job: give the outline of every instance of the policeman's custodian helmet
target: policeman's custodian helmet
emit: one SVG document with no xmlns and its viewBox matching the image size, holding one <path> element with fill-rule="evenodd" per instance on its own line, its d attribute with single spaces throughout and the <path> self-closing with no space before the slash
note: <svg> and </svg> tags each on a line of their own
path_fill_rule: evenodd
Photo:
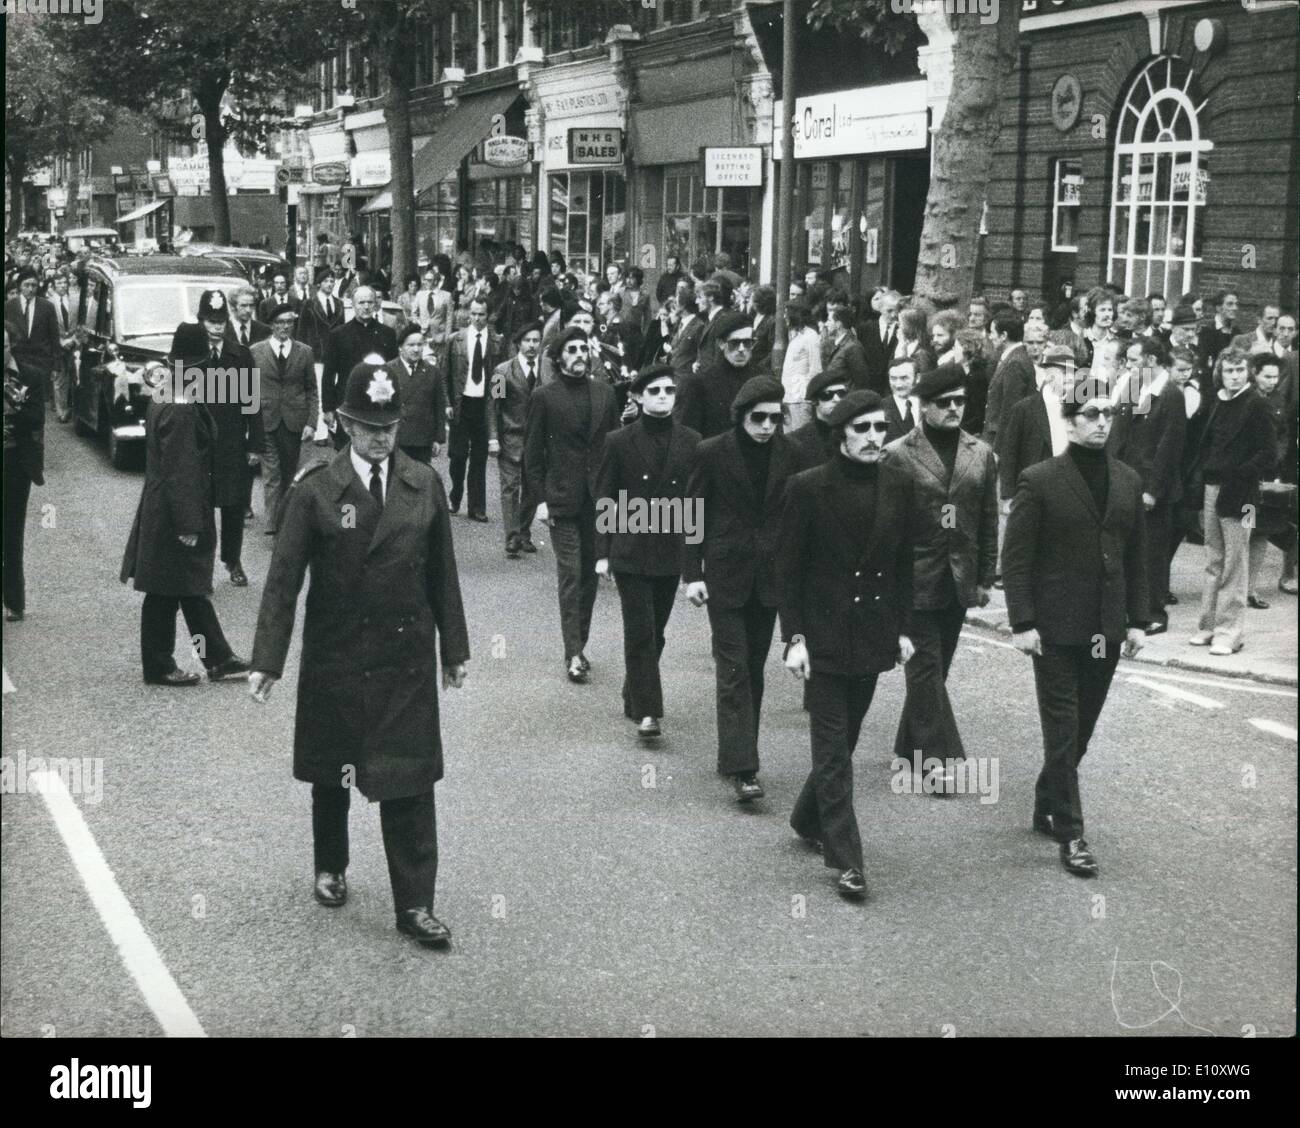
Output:
<svg viewBox="0 0 1300 1128">
<path fill-rule="evenodd" d="M 376 426 L 386 426 L 398 421 L 402 413 L 401 393 L 395 377 L 382 365 L 363 361 L 354 367 L 349 375 L 343 402 L 338 409 L 339 413 L 351 419 Z"/>
</svg>

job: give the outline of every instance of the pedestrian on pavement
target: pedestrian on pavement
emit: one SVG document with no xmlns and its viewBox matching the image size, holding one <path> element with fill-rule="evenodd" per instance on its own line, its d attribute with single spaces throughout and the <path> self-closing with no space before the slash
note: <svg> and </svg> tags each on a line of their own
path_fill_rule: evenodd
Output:
<svg viewBox="0 0 1300 1128">
<path fill-rule="evenodd" d="M 13 355 L 10 323 L 6 320 L 4 342 L 3 536 L 3 598 L 6 620 L 15 622 L 22 621 L 25 614 L 24 550 L 27 509 L 32 485 L 43 485 L 44 441 L 43 429 L 45 404 L 41 397 L 42 383 L 28 381 Z"/>
<path fill-rule="evenodd" d="M 1003 573 L 1014 646 L 1032 657 L 1044 748 L 1044 764 L 1036 785 L 1032 828 L 1058 841 L 1063 868 L 1079 877 L 1095 876 L 1099 868 L 1086 840 L 1077 772 L 1101 713 L 1120 655 L 1131 658 L 1141 649 L 1149 620 L 1141 478 L 1105 450 L 1114 410 L 1104 383 L 1092 376 L 1079 376 L 1064 395 L 1061 409 L 1068 423 L 1068 452 L 1023 471 L 1008 524 L 1003 554 Z"/>
<path fill-rule="evenodd" d="M 832 458 L 838 448 L 838 442 L 829 420 L 839 402 L 847 396 L 849 389 L 843 377 L 830 372 L 822 371 L 808 382 L 806 394 L 813 408 L 812 418 L 802 426 L 786 433 L 786 438 L 796 450 L 800 470 L 812 468 Z"/>
<path fill-rule="evenodd" d="M 266 535 L 275 535 L 284 494 L 297 472 L 302 443 L 311 441 L 314 435 L 319 408 L 314 355 L 310 347 L 293 337 L 297 318 L 293 306 L 286 302 L 270 309 L 272 337 L 252 346 L 251 353 L 254 366 L 259 375 L 261 405 L 262 455 Z"/>
<path fill-rule="evenodd" d="M 1024 345 L 1024 323 L 1015 313 L 999 313 L 993 318 L 989 335 L 994 348 L 1000 350 L 1000 358 L 989 385 L 983 438 L 997 453 L 1001 450 L 998 437 L 1016 403 L 1034 393 L 1038 387 L 1034 363 Z"/>
<path fill-rule="evenodd" d="M 686 377 L 694 371 L 699 355 L 700 343 L 705 327 L 704 319 L 699 315 L 696 296 L 693 289 L 683 284 L 678 290 L 676 298 L 679 319 L 672 342 L 670 362 L 677 375 L 680 401 L 681 386 Z"/>
<path fill-rule="evenodd" d="M 395 331 L 377 318 L 378 299 L 374 290 L 367 286 L 358 286 L 352 294 L 354 318 L 339 324 L 327 336 L 322 371 L 321 398 L 324 424 L 332 431 L 335 449 L 342 449 L 348 442 L 345 430 L 336 424 L 335 409 L 342 399 L 350 371 L 369 356 L 376 355 L 385 363 L 397 357 L 397 345 Z"/>
<path fill-rule="evenodd" d="M 861 388 L 844 397 L 829 419 L 841 445 L 834 459 L 794 477 L 789 484 L 780 536 L 780 616 L 786 668 L 804 684 L 804 704 L 809 716 L 812 768 L 791 813 L 790 824 L 799 836 L 822 851 L 825 865 L 839 871 L 838 893 L 853 900 L 866 896 L 862 844 L 854 810 L 852 756 L 880 674 L 911 660 L 914 493 L 908 471 L 882 458 L 888 422 L 879 395 Z"/>
<path fill-rule="evenodd" d="M 293 775 L 311 785 L 316 901 L 327 907 L 341 907 L 347 899 L 346 869 L 349 863 L 348 811 L 352 786 L 378 803 L 398 929 L 425 946 L 446 946 L 451 931 L 432 914 L 438 863 L 434 786 L 444 773 L 439 718 L 437 653 L 441 658 L 443 688 L 463 686 L 469 649 L 447 501 L 437 472 L 396 449 L 403 395 L 383 366 L 363 363 L 351 370 L 338 412 L 350 444 L 330 461 L 303 468 L 290 491 L 259 614 L 249 686 L 253 698 L 263 703 L 283 673 L 304 575 L 311 572 L 299 675 Z"/>
<path fill-rule="evenodd" d="M 956 763 L 966 758 L 946 684 L 968 608 L 988 605 L 996 566 L 997 498 L 997 463 L 991 447 L 960 430 L 966 399 L 964 371 L 948 363 L 924 375 L 915 392 L 920 405 L 920 425 L 886 447 L 887 460 L 906 472 L 913 482 L 915 505 L 912 515 L 913 563 L 911 637 L 916 652 L 905 667 L 906 697 L 896 736 L 894 757 L 911 762 L 926 794 L 954 795 Z"/>
<path fill-rule="evenodd" d="M 765 668 L 780 599 L 775 568 L 787 480 L 800 468 L 798 453 L 780 433 L 784 387 L 772 376 L 750 377 L 732 401 L 733 428 L 700 443 L 685 495 L 700 499 L 703 539 L 688 546 L 686 570 L 687 596 L 694 607 L 707 606 L 715 667 L 718 756 L 718 772 L 730 779 L 740 803 L 764 796 L 757 776 L 760 766 L 758 743 Z"/>
<path fill-rule="evenodd" d="M 698 504 L 686 493 L 688 475 L 700 438 L 698 433 L 673 421 L 676 377 L 669 365 L 655 365 L 640 370 L 628 389 L 640 408 L 639 418 L 608 436 L 597 477 L 596 574 L 615 578 L 622 612 L 625 672 L 622 694 L 625 717 L 639 721 L 637 736 L 646 740 L 660 736 L 664 707 L 659 662 L 665 643 L 665 631 L 684 567 L 687 537 L 700 537 Z"/>
<path fill-rule="evenodd" d="M 680 379 L 675 411 L 679 422 L 697 432 L 705 439 L 729 432 L 734 426 L 732 407 L 736 394 L 751 378 L 767 373 L 766 366 L 753 361 L 754 330 L 749 317 L 739 311 L 727 310 L 719 314 L 709 328 L 719 343 L 719 358 Z"/>
<path fill-rule="evenodd" d="M 428 465 L 437 457 L 446 441 L 446 386 L 438 368 L 424 359 L 424 333 L 418 322 L 409 322 L 396 332 L 399 356 L 384 367 L 402 393 L 402 414 L 398 436 L 398 447 L 409 457 Z"/>
<path fill-rule="evenodd" d="M 1219 387 L 1200 437 L 1195 467 L 1204 483 L 1203 521 L 1207 558 L 1197 632 L 1188 640 L 1192 646 L 1208 646 L 1210 655 L 1226 656 L 1241 650 L 1245 640 L 1245 611 L 1249 589 L 1249 541 L 1260 511 L 1260 482 L 1275 470 L 1277 455 L 1273 425 L 1267 405 L 1250 383 L 1248 355 L 1230 345 L 1218 354 L 1214 383 Z"/>
<path fill-rule="evenodd" d="M 1264 610 L 1271 605 L 1260 596 L 1262 573 L 1270 543 L 1283 553 L 1282 570 L 1277 590 L 1286 592 L 1285 581 L 1289 578 L 1294 581 L 1296 570 L 1296 463 L 1285 459 L 1290 429 L 1295 426 L 1295 417 L 1281 382 L 1282 362 L 1273 352 L 1258 351 L 1250 356 L 1249 366 L 1254 387 L 1266 405 L 1274 431 L 1274 446 L 1279 455 L 1273 466 L 1264 473 L 1261 483 L 1260 504 L 1250 538 L 1250 561 L 1247 603 L 1250 608 Z"/>
<path fill-rule="evenodd" d="M 522 507 L 523 483 L 523 455 L 529 405 L 535 388 L 553 381 L 550 358 L 540 356 L 543 327 L 539 320 L 517 328 L 513 342 L 518 351 L 513 358 L 500 364 L 494 369 L 488 408 L 489 453 L 497 453 L 505 550 L 508 559 L 520 559 L 520 552 L 535 553 L 536 548 L 531 539 L 531 526 L 537 510 Z"/>
<path fill-rule="evenodd" d="M 490 395 L 488 376 L 506 357 L 504 342 L 488 325 L 488 305 L 485 298 L 476 296 L 468 302 L 469 326 L 455 334 L 450 343 L 448 363 L 450 438 L 449 452 L 451 481 L 450 504 L 452 514 L 458 513 L 465 493 L 468 467 L 468 515 L 471 520 L 486 522 L 486 465 L 488 454 L 487 402 Z"/>
<path fill-rule="evenodd" d="M 217 539 L 216 517 L 217 426 L 203 396 L 177 398 L 170 373 L 156 388 L 146 413 L 145 481 L 121 566 L 120 582 L 133 580 L 135 589 L 145 593 L 141 616 L 140 648 L 145 684 L 173 687 L 197 686 L 200 675 L 180 671 L 174 659 L 176 614 L 179 609 L 211 681 L 243 679 L 250 667 L 232 651 L 210 600 Z M 227 320 L 227 302 L 219 289 L 202 293 L 198 309 L 199 324 L 182 323 L 175 332 L 169 360 L 188 369 L 220 366 L 222 336 Z M 237 523 L 242 532 L 242 509 Z"/>
<path fill-rule="evenodd" d="M 575 325 L 564 330 L 552 347 L 551 359 L 558 378 L 536 387 L 528 407 L 524 447 L 524 485 L 520 508 L 526 513 L 545 501 L 556 563 L 561 630 L 564 644 L 566 676 L 574 684 L 587 684 L 591 665 L 585 654 L 598 584 L 595 568 L 595 516 L 596 480 L 606 435 L 620 425 L 614 391 L 605 381 L 589 379 L 591 348 L 587 329 Z"/>
</svg>

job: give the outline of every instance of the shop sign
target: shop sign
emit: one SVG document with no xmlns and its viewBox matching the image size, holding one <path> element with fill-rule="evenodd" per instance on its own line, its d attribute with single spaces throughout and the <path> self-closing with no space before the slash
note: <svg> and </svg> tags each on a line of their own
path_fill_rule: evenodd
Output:
<svg viewBox="0 0 1300 1128">
<path fill-rule="evenodd" d="M 350 168 L 352 186 L 383 186 L 391 180 L 391 167 L 389 154 L 386 150 L 361 153 L 352 158 Z"/>
<path fill-rule="evenodd" d="M 312 167 L 312 182 L 328 186 L 335 186 L 343 184 L 348 178 L 348 166 L 346 162 L 340 161 L 317 163 Z"/>
<path fill-rule="evenodd" d="M 616 128 L 593 128 L 579 127 L 568 129 L 568 157 L 571 165 L 605 165 L 623 163 L 623 130 Z"/>
<path fill-rule="evenodd" d="M 797 160 L 823 157 L 923 149 L 929 146 L 925 88 L 924 80 L 839 91 L 796 99 L 794 126 L 794 155 Z M 773 152 L 779 159 L 782 140 L 781 122 L 774 123 Z"/>
<path fill-rule="evenodd" d="M 529 142 L 524 138 L 506 135 L 488 137 L 483 143 L 483 158 L 486 163 L 495 167 L 512 168 L 526 164 L 529 160 Z"/>
<path fill-rule="evenodd" d="M 762 147 L 754 146 L 740 147 L 705 147 L 701 149 L 704 174 L 704 187 L 709 188 L 736 188 L 761 187 L 763 182 Z"/>
</svg>

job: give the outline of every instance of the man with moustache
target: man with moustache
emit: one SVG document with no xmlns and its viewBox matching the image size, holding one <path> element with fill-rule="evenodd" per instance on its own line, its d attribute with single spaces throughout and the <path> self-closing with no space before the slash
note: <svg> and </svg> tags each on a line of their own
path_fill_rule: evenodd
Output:
<svg viewBox="0 0 1300 1128">
<path fill-rule="evenodd" d="M 719 773 L 731 779 L 738 801 L 745 803 L 764 795 L 756 776 L 759 770 L 758 736 L 764 685 L 764 667 L 770 647 L 779 596 L 775 565 L 787 479 L 799 469 L 797 453 L 780 434 L 784 386 L 769 374 L 749 378 L 732 401 L 733 428 L 700 443 L 685 495 L 701 500 L 703 540 L 688 547 L 686 571 L 687 595 L 693 606 L 708 606 L 715 666 Z"/>
<path fill-rule="evenodd" d="M 1033 829 L 1058 841 L 1061 864 L 1072 875 L 1091 878 L 1100 869 L 1086 839 L 1077 772 L 1101 713 L 1120 655 L 1132 658 L 1142 646 L 1149 617 L 1141 477 L 1105 451 L 1114 410 L 1103 380 L 1083 375 L 1061 397 L 1069 442 L 1067 452 L 1023 471 L 1009 518 L 1003 552 L 1003 573 L 1014 646 L 1032 658 L 1044 746 L 1044 764 L 1035 788 Z"/>
<path fill-rule="evenodd" d="M 346 431 L 336 423 L 335 411 L 342 398 L 350 372 L 369 355 L 376 354 L 385 362 L 395 359 L 398 351 L 395 331 L 377 319 L 378 300 L 374 290 L 365 286 L 358 286 L 352 295 L 354 318 L 335 327 L 327 337 L 323 363 L 321 397 L 324 423 L 332 430 L 335 449 L 340 449 L 348 443 Z"/>
<path fill-rule="evenodd" d="M 493 374 L 488 410 L 489 453 L 497 453 L 506 557 L 519 560 L 521 552 L 536 553 L 536 548 L 531 539 L 531 527 L 536 510 L 521 506 L 524 443 L 529 405 L 534 391 L 554 378 L 549 358 L 539 356 L 543 329 L 540 320 L 518 327 L 512 340 L 518 350 L 514 358 L 497 366 Z"/>
<path fill-rule="evenodd" d="M 913 535 L 913 597 L 910 636 L 916 652 L 905 668 L 906 698 L 895 741 L 894 757 L 913 761 L 916 774 L 926 773 L 922 788 L 927 794 L 954 795 L 956 762 L 966 757 L 945 684 L 968 608 L 988 605 L 996 564 L 998 505 L 997 463 L 990 447 L 960 429 L 966 402 L 965 373 L 957 364 L 944 364 L 926 374 L 915 390 L 920 407 L 920 425 L 886 447 L 890 463 L 906 471 L 914 486 Z"/>
<path fill-rule="evenodd" d="M 401 417 L 401 392 L 383 366 L 363 362 L 350 371 L 337 411 L 350 444 L 327 464 L 318 462 L 300 472 L 288 496 L 258 618 L 249 690 L 263 704 L 284 669 L 303 577 L 310 571 L 301 656 L 294 744 L 294 778 L 311 784 L 316 901 L 327 908 L 342 907 L 347 898 L 348 814 L 352 785 L 378 804 L 398 930 L 426 947 L 446 947 L 452 934 L 432 913 L 438 864 L 434 787 L 443 774 L 435 645 L 441 657 L 443 689 L 464 684 L 469 649 L 447 503 L 438 474 L 395 449 Z"/>
<path fill-rule="evenodd" d="M 605 444 L 597 484 L 596 573 L 614 578 L 619 592 L 623 626 L 625 672 L 623 698 L 625 716 L 639 721 L 637 737 L 648 740 L 660 736 L 664 706 L 659 660 L 684 563 L 687 533 L 700 534 L 693 522 L 699 517 L 686 490 L 690 466 L 700 441 L 698 433 L 674 422 L 672 411 L 676 392 L 675 372 L 667 365 L 650 365 L 638 372 L 628 390 L 639 406 L 639 418 L 620 430 L 611 432 Z M 633 515 L 643 506 L 653 514 L 654 529 L 633 528 Z M 670 518 L 680 516 L 680 526 L 671 527 Z"/>
<path fill-rule="evenodd" d="M 557 369 L 557 378 L 535 389 L 528 408 L 524 445 L 524 488 L 520 506 L 526 513 L 545 501 L 556 563 L 561 628 L 564 644 L 566 677 L 575 684 L 588 684 L 590 665 L 585 653 L 597 591 L 595 507 L 597 473 L 606 435 L 620 425 L 614 390 L 605 382 L 588 378 L 591 348 L 587 330 L 574 325 L 564 330 L 552 347 L 551 358 Z"/>
<path fill-rule="evenodd" d="M 780 536 L 780 614 L 786 666 L 804 685 L 804 704 L 809 714 L 812 768 L 789 820 L 797 835 L 822 851 L 825 865 L 840 871 L 837 891 L 855 901 L 866 896 L 862 844 L 853 805 L 852 756 L 880 674 L 912 659 L 914 489 L 907 472 L 883 458 L 883 440 L 889 426 L 879 395 L 860 389 L 844 397 L 829 419 L 840 441 L 835 458 L 795 477 L 789 484 Z"/>
<path fill-rule="evenodd" d="M 738 311 L 727 310 L 717 315 L 710 328 L 719 344 L 720 358 L 681 378 L 675 411 L 679 422 L 707 438 L 728 432 L 733 425 L 732 404 L 741 387 L 753 377 L 767 372 L 766 367 L 753 361 L 754 330 L 749 318 Z"/>
<path fill-rule="evenodd" d="M 402 393 L 402 414 L 398 437 L 398 446 L 408 457 L 428 465 L 439 453 L 446 440 L 446 388 L 437 368 L 423 360 L 424 334 L 417 322 L 409 322 L 397 332 L 398 357 L 384 366 Z"/>
<path fill-rule="evenodd" d="M 837 445 L 829 420 L 836 406 L 849 392 L 847 381 L 834 373 L 822 371 L 809 381 L 806 391 L 807 400 L 813 404 L 813 416 L 809 421 L 786 436 L 791 445 L 796 448 L 799 469 L 809 469 L 826 461 L 834 455 Z"/>
</svg>

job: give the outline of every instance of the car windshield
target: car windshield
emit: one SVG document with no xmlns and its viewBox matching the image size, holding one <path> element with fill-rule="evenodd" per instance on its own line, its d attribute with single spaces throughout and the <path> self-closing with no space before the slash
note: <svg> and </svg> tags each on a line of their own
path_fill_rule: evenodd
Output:
<svg viewBox="0 0 1300 1128">
<path fill-rule="evenodd" d="M 182 281 L 165 277 L 117 285 L 115 296 L 115 320 L 120 339 L 172 333 L 181 321 L 195 319 L 201 294 L 209 288 L 222 288 L 228 295 L 236 286 L 228 282 L 222 287 L 219 280 L 202 280 Z"/>
</svg>

